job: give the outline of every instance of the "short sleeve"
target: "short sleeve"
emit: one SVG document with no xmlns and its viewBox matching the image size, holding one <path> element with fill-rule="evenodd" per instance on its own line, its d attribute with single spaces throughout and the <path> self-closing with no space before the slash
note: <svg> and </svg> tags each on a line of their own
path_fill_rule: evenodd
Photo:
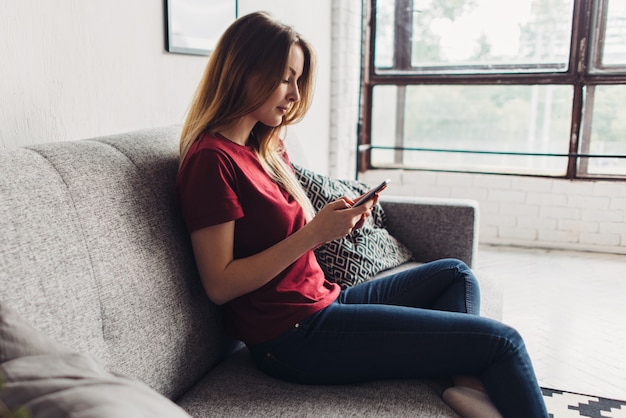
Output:
<svg viewBox="0 0 626 418">
<path fill-rule="evenodd" d="M 199 149 L 188 155 L 178 172 L 177 181 L 177 189 L 179 202 L 184 220 L 189 233 L 206 227 L 238 219 L 244 215 L 238 196 L 237 178 L 235 168 L 231 160 L 225 155 L 213 149 Z"/>
</svg>

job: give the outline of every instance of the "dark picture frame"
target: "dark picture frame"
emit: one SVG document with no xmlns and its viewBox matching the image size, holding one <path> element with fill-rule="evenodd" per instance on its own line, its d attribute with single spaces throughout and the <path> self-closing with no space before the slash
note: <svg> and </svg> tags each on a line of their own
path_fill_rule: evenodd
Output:
<svg viewBox="0 0 626 418">
<path fill-rule="evenodd" d="M 237 17 L 238 13 L 238 7 L 237 0 L 164 0 L 165 11 L 166 37 L 165 42 L 167 52 L 196 55 L 209 55 L 214 48 L 220 36 Z"/>
</svg>

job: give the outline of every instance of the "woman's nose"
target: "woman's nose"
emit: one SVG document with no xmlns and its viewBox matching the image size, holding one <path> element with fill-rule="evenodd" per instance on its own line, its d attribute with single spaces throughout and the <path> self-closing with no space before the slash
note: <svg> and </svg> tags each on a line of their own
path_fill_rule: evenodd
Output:
<svg viewBox="0 0 626 418">
<path fill-rule="evenodd" d="M 290 101 L 295 102 L 299 101 L 300 100 L 300 96 L 299 89 L 297 85 L 295 85 L 290 89 L 289 94 L 289 96 L 288 97 Z"/>
</svg>

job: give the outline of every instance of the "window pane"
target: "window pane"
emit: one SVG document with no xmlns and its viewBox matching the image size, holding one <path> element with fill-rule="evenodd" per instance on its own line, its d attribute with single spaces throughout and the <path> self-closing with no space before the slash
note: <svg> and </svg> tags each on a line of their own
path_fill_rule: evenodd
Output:
<svg viewBox="0 0 626 418">
<path fill-rule="evenodd" d="M 393 113 L 397 97 L 392 97 L 401 90 L 387 86 L 379 92 L 380 86 L 375 87 L 373 114 L 374 128 L 372 135 L 372 146 L 393 146 L 395 131 L 403 132 L 403 146 L 420 150 L 405 150 L 401 161 L 394 160 L 392 151 L 375 149 L 372 153 L 372 165 L 377 166 L 400 163 L 409 167 L 426 169 L 561 175 L 566 172 L 567 162 L 568 142 L 562 138 L 569 138 L 573 90 L 571 86 L 543 85 L 529 85 L 454 86 L 437 85 L 433 86 L 406 86 L 406 104 L 404 112 L 404 123 L 398 128 L 394 126 L 395 120 Z M 542 154 L 540 155 L 514 155 L 519 153 Z"/>
<path fill-rule="evenodd" d="M 612 72 L 622 72 L 626 71 L 626 0 L 606 0 L 603 2 L 598 2 L 596 13 L 598 17 L 602 17 L 606 16 L 606 26 L 597 17 L 595 21 L 598 26 L 598 34 L 594 39 L 592 47 L 596 49 L 593 55 L 596 62 L 592 64 L 593 70 L 600 70 Z M 605 32 L 601 33 L 603 27 Z M 604 11 L 602 7 L 606 8 Z"/>
<path fill-rule="evenodd" d="M 396 100 L 398 88 L 395 86 L 382 86 L 376 86 L 373 90 L 372 121 L 372 145 L 384 146 L 392 148 L 396 146 L 396 128 L 395 124 L 396 116 Z M 396 153 L 392 150 L 377 150 L 375 154 L 379 164 L 389 165 L 402 162 L 395 158 Z M 400 137 L 399 141 L 403 141 Z"/>
<path fill-rule="evenodd" d="M 582 153 L 602 155 L 608 157 L 582 159 L 581 166 L 586 168 L 586 173 L 594 175 L 626 175 L 626 158 L 613 158 L 609 156 L 626 156 L 626 100 L 626 85 L 608 85 L 604 86 L 596 86 L 593 101 L 593 112 L 590 143 L 587 152 L 581 151 Z"/>
<path fill-rule="evenodd" d="M 449 72 L 501 72 L 512 71 L 519 72 L 566 71 L 568 66 L 573 6 L 573 0 L 519 0 L 513 1 L 491 0 L 462 0 L 453 2 L 440 0 L 414 0 L 412 54 L 411 65 L 427 72 L 435 70 Z"/>
<path fill-rule="evenodd" d="M 619 65 L 626 66 L 626 0 L 611 0 L 608 4 L 608 13 L 606 34 L 602 62 L 606 65 Z"/>
<path fill-rule="evenodd" d="M 394 37 L 393 33 L 394 25 L 394 13 L 395 9 L 394 4 L 395 0 L 377 0 L 376 5 L 376 16 L 375 51 L 374 59 L 376 68 L 389 68 L 393 66 Z"/>
</svg>

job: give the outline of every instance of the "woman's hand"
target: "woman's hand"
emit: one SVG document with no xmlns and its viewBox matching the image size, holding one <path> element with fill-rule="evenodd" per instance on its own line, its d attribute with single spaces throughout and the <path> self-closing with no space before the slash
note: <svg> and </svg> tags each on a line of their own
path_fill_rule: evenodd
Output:
<svg viewBox="0 0 626 418">
<path fill-rule="evenodd" d="M 376 205 L 379 199 L 379 195 L 378 193 L 374 195 L 374 196 L 370 201 L 363 205 L 367 205 L 367 206 L 369 210 L 363 214 L 361 218 L 357 223 L 353 229 L 358 229 L 362 227 L 367 219 L 367 217 L 371 216 L 371 212 L 372 208 Z M 363 195 L 357 200 L 358 201 Z"/>
<path fill-rule="evenodd" d="M 371 215 L 371 208 L 377 203 L 378 195 L 366 203 L 357 207 L 352 207 L 354 202 L 347 197 L 343 197 L 335 201 L 328 204 L 320 210 L 306 227 L 313 230 L 319 245 L 338 239 L 343 238 L 355 229 L 362 227 L 367 217 Z"/>
</svg>

